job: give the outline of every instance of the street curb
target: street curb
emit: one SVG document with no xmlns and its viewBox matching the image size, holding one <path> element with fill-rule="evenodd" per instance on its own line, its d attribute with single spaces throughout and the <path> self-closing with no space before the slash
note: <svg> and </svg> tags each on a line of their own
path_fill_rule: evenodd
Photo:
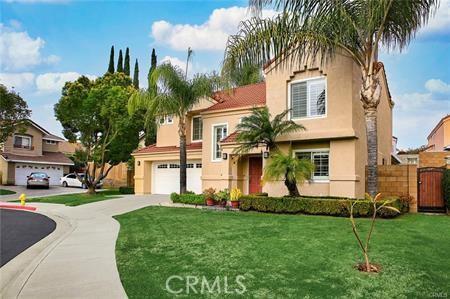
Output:
<svg viewBox="0 0 450 299">
<path fill-rule="evenodd" d="M 74 231 L 77 222 L 71 221 L 62 215 L 54 213 L 39 211 L 39 213 L 48 217 L 56 222 L 56 227 L 54 231 L 47 236 L 24 251 L 14 258 L 0 269 L 0 298 L 17 298 L 28 280 L 40 264 L 52 251 L 55 247 Z"/>
</svg>

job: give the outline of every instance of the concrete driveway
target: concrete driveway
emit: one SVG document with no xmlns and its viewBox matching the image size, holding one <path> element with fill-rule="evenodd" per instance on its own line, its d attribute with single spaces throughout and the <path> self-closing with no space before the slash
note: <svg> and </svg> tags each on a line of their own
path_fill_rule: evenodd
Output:
<svg viewBox="0 0 450 299">
<path fill-rule="evenodd" d="M 4 201 L 17 200 L 21 193 L 26 194 L 27 198 L 42 197 L 66 194 L 83 193 L 87 191 L 80 188 L 67 188 L 60 186 L 52 186 L 48 189 L 27 189 L 26 186 L 7 186 L 1 185 L 0 188 L 9 190 L 17 192 L 16 194 L 6 195 L 0 195 L 0 201 Z"/>
</svg>

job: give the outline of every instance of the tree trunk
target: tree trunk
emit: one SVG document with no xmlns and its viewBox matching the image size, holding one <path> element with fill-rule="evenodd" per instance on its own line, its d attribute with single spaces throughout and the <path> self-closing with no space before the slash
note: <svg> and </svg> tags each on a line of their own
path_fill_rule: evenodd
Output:
<svg viewBox="0 0 450 299">
<path fill-rule="evenodd" d="M 368 159 L 367 184 L 367 191 L 371 196 L 375 196 L 377 193 L 378 181 L 377 172 L 378 156 L 377 125 L 377 113 L 376 109 L 368 109 L 365 112 L 366 128 Z"/>
<path fill-rule="evenodd" d="M 96 194 L 96 190 L 94 185 L 90 184 L 89 185 L 88 187 L 87 185 L 88 189 L 87 194 L 93 195 Z"/>
<path fill-rule="evenodd" d="M 186 147 L 186 136 L 187 135 L 183 134 L 180 137 L 180 194 L 182 194 L 186 193 L 187 180 L 186 171 L 187 156 Z"/>
<path fill-rule="evenodd" d="M 375 196 L 377 193 L 377 182 L 378 184 L 377 169 L 378 146 L 377 137 L 377 109 L 381 96 L 381 87 L 378 76 L 379 68 L 375 73 L 367 74 L 363 73 L 361 92 L 361 102 L 362 100 L 365 116 L 368 158 L 367 163 L 368 167 L 367 178 L 367 191 L 371 196 Z"/>
<path fill-rule="evenodd" d="M 300 195 L 299 191 L 298 190 L 297 184 L 295 180 L 294 181 L 290 181 L 287 176 L 286 174 L 285 176 L 285 185 L 287 188 L 289 192 L 289 196 L 294 197 L 299 197 Z"/>
</svg>

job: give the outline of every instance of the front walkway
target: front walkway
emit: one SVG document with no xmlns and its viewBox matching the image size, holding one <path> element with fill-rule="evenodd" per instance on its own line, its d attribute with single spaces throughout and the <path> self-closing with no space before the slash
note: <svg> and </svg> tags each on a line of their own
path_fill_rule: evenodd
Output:
<svg viewBox="0 0 450 299">
<path fill-rule="evenodd" d="M 117 199 L 108 200 L 72 207 L 56 204 L 35 203 L 29 204 L 38 207 L 37 212 L 47 215 L 57 222 L 57 229 L 47 237 L 19 255 L 0 269 L 1 285 L 0 297 L 7 298 L 126 298 L 119 276 L 115 259 L 115 244 L 120 227 L 118 222 L 111 216 L 121 214 L 152 205 L 179 206 L 171 203 L 168 196 L 162 195 L 140 196 L 127 195 Z"/>
</svg>

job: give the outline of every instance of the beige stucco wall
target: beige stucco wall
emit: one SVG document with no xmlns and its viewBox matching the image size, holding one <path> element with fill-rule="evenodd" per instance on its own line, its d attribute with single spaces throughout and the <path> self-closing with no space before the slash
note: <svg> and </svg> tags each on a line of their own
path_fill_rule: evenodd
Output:
<svg viewBox="0 0 450 299">
<path fill-rule="evenodd" d="M 439 123 L 428 138 L 428 145 L 431 148 L 427 151 L 443 151 L 445 146 L 450 145 L 450 117 L 446 117 L 441 121 L 443 122 Z"/>
<path fill-rule="evenodd" d="M 27 126 L 26 130 L 23 134 L 18 132 L 16 134 L 30 136 L 32 140 L 32 146 L 34 147 L 32 150 L 28 149 L 14 148 L 13 145 L 14 140 L 13 136 L 8 137 L 8 138 L 4 144 L 4 151 L 7 152 L 16 154 L 21 155 L 38 156 L 42 155 L 42 139 L 43 135 L 41 131 L 32 126 Z"/>
<path fill-rule="evenodd" d="M 59 150 L 59 142 L 57 142 L 54 144 L 47 144 L 45 140 L 43 140 L 42 143 L 42 150 L 45 152 L 58 152 Z"/>
</svg>

